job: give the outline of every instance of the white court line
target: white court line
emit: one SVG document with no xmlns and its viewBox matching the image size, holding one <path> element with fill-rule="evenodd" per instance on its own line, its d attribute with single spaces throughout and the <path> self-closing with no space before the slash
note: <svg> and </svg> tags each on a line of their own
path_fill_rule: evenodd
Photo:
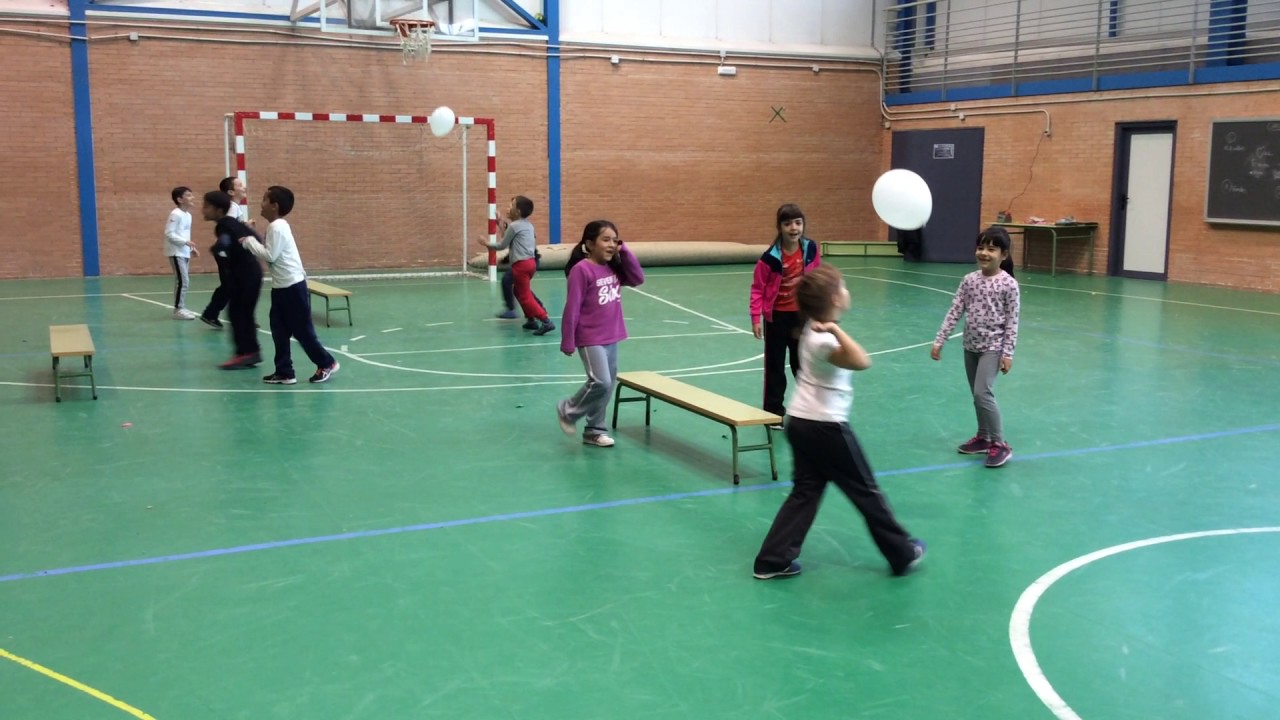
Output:
<svg viewBox="0 0 1280 720">
<path fill-rule="evenodd" d="M 681 324 L 686 325 L 690 324 L 689 321 L 669 320 L 663 320 L 664 323 Z"/>
<path fill-rule="evenodd" d="M 446 322 L 441 322 L 425 324 L 424 327 L 432 327 L 446 325 L 450 325 L 454 323 L 451 321 L 444 321 Z"/>
<path fill-rule="evenodd" d="M 9 300 L 34 300 L 57 299 L 67 299 L 101 297 L 112 297 L 127 296 L 122 293 L 93 293 L 89 294 L 76 294 L 33 296 L 5 297 L 0 297 L 0 301 Z M 173 290 L 166 291 L 155 291 L 137 292 L 131 294 L 133 295 L 173 295 Z M 213 292 L 205 290 L 189 290 L 187 294 L 199 294 Z"/>
<path fill-rule="evenodd" d="M 472 385 L 386 388 L 345 388 L 326 383 L 323 388 L 303 383 L 295 386 L 277 386 L 273 388 L 210 388 L 119 386 L 97 385 L 98 390 L 113 390 L 159 392 L 196 393 L 225 393 L 246 394 L 279 392 L 294 393 L 373 393 L 441 391 L 491 389 L 552 385 L 582 385 L 582 375 L 577 375 L 574 380 L 568 380 Z M 53 388 L 53 383 L 41 383 L 0 381 L 0 386 L 37 387 Z M 63 382 L 61 388 L 75 388 L 88 389 L 90 387 Z"/>
<path fill-rule="evenodd" d="M 100 385 L 98 389 L 154 392 L 225 393 L 311 392 L 354 393 L 416 392 L 470 390 L 559 385 L 575 385 L 581 383 L 581 375 L 574 375 L 572 380 L 545 380 L 526 382 L 474 385 L 388 388 L 345 388 L 327 384 L 322 387 L 296 386 L 292 388 L 211 388 L 118 386 Z M 667 375 L 674 377 L 688 377 L 735 374 L 747 372 L 761 372 L 759 367 L 725 370 L 713 369 L 762 359 L 761 354 L 748 359 L 701 368 L 690 368 L 682 370 L 662 371 Z M 53 383 L 37 383 L 0 381 L 0 386 L 29 387 L 53 387 Z M 872 352 L 871 355 L 879 355 L 926 346 L 933 343 L 928 342 Z M 88 386 L 63 383 L 63 387 L 84 388 Z M 359 356 L 339 352 L 339 354 L 359 360 Z M 956 333 L 951 337 L 959 337 L 961 333 Z M 406 369 L 392 366 L 395 369 Z"/>
<path fill-rule="evenodd" d="M 397 351 L 388 351 L 361 353 L 361 357 L 422 354 L 431 354 L 461 352 L 502 349 L 529 347 L 550 347 L 553 343 L 545 342 L 528 342 L 499 345 L 437 349 Z M 689 337 L 700 337 L 722 335 L 732 335 L 738 333 L 729 331 L 718 331 L 720 332 L 686 333 L 628 337 L 628 341 L 633 340 L 658 339 Z"/>
<path fill-rule="evenodd" d="M 398 328 L 393 328 L 382 330 L 381 333 L 388 333 L 400 331 L 404 328 L 396 327 Z"/>
<path fill-rule="evenodd" d="M 168 304 L 136 296 L 132 294 L 121 294 L 120 297 L 123 297 L 136 300 L 143 302 L 152 304 L 167 308 L 172 310 L 172 306 Z"/>
<path fill-rule="evenodd" d="M 365 335 L 361 335 L 351 338 L 350 338 L 349 342 L 354 342 L 365 338 L 366 336 Z"/>
<path fill-rule="evenodd" d="M 364 355 L 355 354 L 332 349 L 331 351 L 345 356 L 355 361 L 378 367 L 406 372 L 457 377 L 533 378 L 582 378 L 582 373 L 568 374 L 533 374 L 457 372 L 398 366 L 367 359 Z M 762 358 L 764 354 L 758 354 L 751 357 L 715 364 L 669 370 L 655 371 L 661 374 L 667 374 L 692 371 L 713 369 L 753 362 Z M 549 342 L 545 346 L 553 346 Z"/>
<path fill-rule="evenodd" d="M 1280 527 L 1258 527 L 1192 532 L 1146 539 L 1109 547 L 1076 558 L 1060 565 L 1041 576 L 1024 591 L 1016 603 L 1009 624 L 1010 645 L 1015 659 L 1027 682 L 1045 706 L 1060 720 L 1083 720 L 1055 690 L 1040 667 L 1031 644 L 1029 629 L 1032 615 L 1038 601 L 1052 585 L 1070 573 L 1102 559 L 1132 550 L 1171 542 L 1217 536 L 1280 532 Z"/>
<path fill-rule="evenodd" d="M 1241 312 L 1274 316 L 1280 316 L 1279 312 L 1193 302 L 1106 292 L 1026 283 L 1019 280 L 1019 286 L 1024 287 L 1092 295 L 1114 297 L 1153 302 Z M 894 272 L 949 278 L 958 284 L 959 279 L 951 275 L 908 270 L 878 266 L 870 266 L 862 269 L 876 269 Z M 1252 291 L 1227 288 L 1239 292 L 1250 292 Z"/>
<path fill-rule="evenodd" d="M 710 321 L 715 325 L 741 333 L 744 333 L 749 335 L 753 334 L 750 330 L 746 330 L 736 327 L 718 319 L 688 308 L 639 289 L 634 287 L 628 287 L 629 290 L 671 306 L 694 315 Z"/>
<path fill-rule="evenodd" d="M 955 294 L 951 291 L 907 282 L 857 275 L 843 275 L 847 278 L 854 278 L 886 283 L 903 285 L 932 291 L 941 293 L 949 296 Z"/>
</svg>

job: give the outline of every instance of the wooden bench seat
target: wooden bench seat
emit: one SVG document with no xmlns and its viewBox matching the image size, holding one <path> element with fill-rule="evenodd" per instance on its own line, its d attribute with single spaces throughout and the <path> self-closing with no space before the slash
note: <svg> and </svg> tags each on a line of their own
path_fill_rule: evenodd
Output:
<svg viewBox="0 0 1280 720">
<path fill-rule="evenodd" d="M 348 315 L 348 326 L 353 325 L 351 313 L 351 300 L 352 292 L 316 281 L 308 278 L 306 282 L 309 293 L 323 297 L 325 301 L 325 309 L 326 327 L 330 327 L 330 313 L 335 312 L 345 311 Z M 330 300 L 337 297 L 345 298 L 345 305 L 341 307 L 330 308 Z"/>
<path fill-rule="evenodd" d="M 848 256 L 895 256 L 899 255 L 896 243 L 884 241 L 823 241 L 821 245 L 822 255 L 835 257 Z"/>
<path fill-rule="evenodd" d="M 765 449 L 769 452 L 772 480 L 778 480 L 772 433 L 769 428 L 782 424 L 783 418 L 775 414 L 656 373 L 647 371 L 618 373 L 612 427 L 617 428 L 618 405 L 625 402 L 645 402 L 645 425 L 650 426 L 650 400 L 654 397 L 727 426 L 731 430 L 733 457 L 733 483 L 739 484 L 738 453 Z M 762 426 L 766 433 L 766 442 L 762 444 L 739 446 L 738 427 Z M 623 386 L 642 394 L 634 397 L 622 397 Z"/>
<path fill-rule="evenodd" d="M 53 371 L 55 382 L 55 400 L 61 403 L 61 378 L 90 377 L 93 400 L 97 400 L 96 387 L 92 362 L 96 350 L 88 326 L 83 323 L 73 325 L 54 325 L 49 327 L 49 332 Z M 60 360 L 65 357 L 82 357 L 84 366 L 79 371 L 64 373 L 60 369 Z"/>
</svg>

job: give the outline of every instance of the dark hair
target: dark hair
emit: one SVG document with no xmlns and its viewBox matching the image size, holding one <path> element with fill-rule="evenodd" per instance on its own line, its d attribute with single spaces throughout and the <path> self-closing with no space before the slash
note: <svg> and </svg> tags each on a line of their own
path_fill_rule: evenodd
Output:
<svg viewBox="0 0 1280 720">
<path fill-rule="evenodd" d="M 774 243 L 780 245 L 783 239 L 781 229 L 781 225 L 785 222 L 792 220 L 799 219 L 805 222 L 805 215 L 798 205 L 789 203 L 780 206 L 777 211 L 775 228 L 778 230 Z"/>
<path fill-rule="evenodd" d="M 219 190 L 224 193 L 230 194 L 232 191 L 234 186 L 235 176 L 231 176 L 223 179 L 219 184 Z"/>
<path fill-rule="evenodd" d="M 171 192 L 171 197 L 176 206 L 181 198 L 186 193 L 191 192 L 191 189 L 185 186 L 177 186 Z"/>
<path fill-rule="evenodd" d="M 588 223 L 584 228 L 582 238 L 574 247 L 566 264 L 564 272 L 567 278 L 572 267 L 587 257 L 586 243 L 595 240 L 605 228 L 611 229 L 617 234 L 619 229 L 609 220 L 596 220 Z M 621 266 L 621 260 L 616 254 L 610 262 L 610 266 L 617 272 Z"/>
<path fill-rule="evenodd" d="M 277 205 L 279 217 L 285 217 L 292 211 L 295 201 L 293 192 L 286 187 L 280 186 L 270 186 L 266 192 L 266 196 L 271 203 Z"/>
<path fill-rule="evenodd" d="M 805 321 L 828 317 L 833 306 L 832 297 L 839 292 L 843 279 L 839 270 L 832 265 L 823 264 L 804 274 L 796 286 L 795 296 L 800 316 Z"/>
<path fill-rule="evenodd" d="M 979 233 L 974 247 L 989 244 L 1008 254 L 1011 249 L 1011 239 L 1006 229 L 1002 227 L 995 226 L 991 226 Z"/>
<path fill-rule="evenodd" d="M 1005 228 L 996 226 L 991 226 L 982 231 L 977 238 L 975 247 L 988 244 L 1002 251 L 1005 256 L 999 267 L 1013 277 L 1014 273 L 1014 265 L 1012 259 L 1012 244 L 1010 236 Z"/>
<path fill-rule="evenodd" d="M 212 191 L 207 193 L 202 197 L 205 204 L 220 210 L 225 214 L 230 212 L 231 202 L 231 198 L 225 191 Z"/>
<path fill-rule="evenodd" d="M 513 199 L 516 208 L 522 219 L 527 218 L 534 212 L 534 204 L 532 200 L 524 196 L 517 196 Z"/>
</svg>

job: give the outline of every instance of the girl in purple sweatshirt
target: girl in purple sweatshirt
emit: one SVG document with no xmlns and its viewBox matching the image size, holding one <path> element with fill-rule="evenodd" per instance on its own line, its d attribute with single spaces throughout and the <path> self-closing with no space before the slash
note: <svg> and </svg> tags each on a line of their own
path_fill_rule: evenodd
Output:
<svg viewBox="0 0 1280 720">
<path fill-rule="evenodd" d="M 614 440 L 606 432 L 605 417 L 617 374 L 617 344 L 627 337 L 621 302 L 621 287 L 641 285 L 644 279 L 643 271 L 636 258 L 620 240 L 616 226 L 607 220 L 596 220 L 585 225 L 581 245 L 586 254 L 567 270 L 567 293 L 561 326 L 561 351 L 570 357 L 577 351 L 581 358 L 587 375 L 586 382 L 574 395 L 559 402 L 557 412 L 561 428 L 567 434 L 575 434 L 577 421 L 586 417 L 583 444 L 605 447 L 614 446 Z"/>
</svg>

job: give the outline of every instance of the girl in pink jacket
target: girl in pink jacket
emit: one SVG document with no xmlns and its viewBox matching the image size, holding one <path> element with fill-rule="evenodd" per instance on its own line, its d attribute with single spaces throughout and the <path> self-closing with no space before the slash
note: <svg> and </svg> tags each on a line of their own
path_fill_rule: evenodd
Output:
<svg viewBox="0 0 1280 720">
<path fill-rule="evenodd" d="M 804 235 L 805 216 L 796 204 L 784 204 L 777 211 L 776 221 L 777 235 L 774 242 L 756 264 L 750 295 L 750 310 L 753 333 L 757 339 L 764 339 L 764 370 L 763 409 L 781 416 L 785 415 L 784 398 L 787 385 L 785 369 L 788 352 L 793 377 L 799 370 L 798 337 L 802 326 L 795 297 L 795 290 L 800 278 L 820 264 L 819 244 Z"/>
</svg>

